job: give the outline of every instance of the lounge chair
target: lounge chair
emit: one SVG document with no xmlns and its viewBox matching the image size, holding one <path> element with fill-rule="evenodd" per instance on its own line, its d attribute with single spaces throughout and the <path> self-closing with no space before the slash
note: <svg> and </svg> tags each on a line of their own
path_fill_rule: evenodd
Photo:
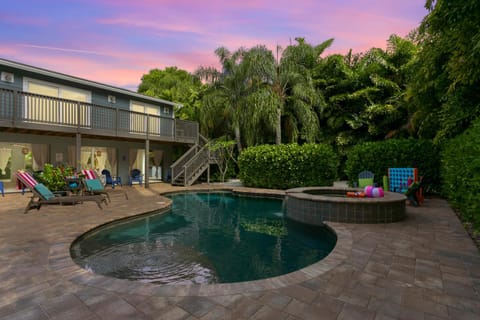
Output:
<svg viewBox="0 0 480 320">
<path fill-rule="evenodd" d="M 110 197 L 108 193 L 105 189 L 102 183 L 95 173 L 92 169 L 83 169 L 82 172 L 85 177 L 84 181 L 85 191 L 87 193 L 97 195 L 104 195 L 108 198 L 108 202 L 111 202 Z M 124 191 L 125 195 L 125 198 L 128 199 L 127 193 Z"/>
<path fill-rule="evenodd" d="M 24 213 L 26 213 L 31 209 L 36 208 L 38 211 L 42 205 L 61 204 L 74 204 L 81 203 L 87 201 L 95 201 L 100 209 L 103 209 L 101 203 L 106 201 L 105 197 L 98 195 L 85 195 L 65 196 L 61 196 L 50 191 L 46 186 L 41 183 L 38 183 L 28 172 L 19 170 L 16 174 L 17 179 L 32 192 L 32 196 L 30 200 L 25 209 Z"/>
<path fill-rule="evenodd" d="M 99 195 L 103 195 L 107 197 L 108 202 L 111 202 L 109 194 L 106 191 L 102 183 L 95 173 L 92 169 L 84 169 L 83 168 L 82 173 L 85 177 L 83 181 L 84 189 L 84 193 L 88 194 Z"/>
</svg>

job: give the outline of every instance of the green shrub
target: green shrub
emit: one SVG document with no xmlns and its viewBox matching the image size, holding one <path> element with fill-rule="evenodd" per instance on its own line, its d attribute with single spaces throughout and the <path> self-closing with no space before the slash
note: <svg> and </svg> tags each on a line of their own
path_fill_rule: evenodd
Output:
<svg viewBox="0 0 480 320">
<path fill-rule="evenodd" d="M 75 169 L 68 167 L 67 168 L 61 167 L 55 167 L 51 164 L 46 163 L 44 167 L 43 171 L 33 176 L 38 180 L 38 182 L 42 183 L 48 188 L 52 191 L 60 191 L 65 189 L 66 184 L 65 177 L 73 175 Z"/>
<path fill-rule="evenodd" d="M 384 175 L 388 175 L 388 168 L 401 167 L 416 167 L 431 191 L 439 190 L 440 182 L 439 168 L 440 164 L 438 148 L 429 140 L 403 139 L 393 139 L 379 142 L 369 142 L 358 144 L 349 152 L 345 165 L 345 172 L 351 185 L 358 180 L 358 174 L 362 171 L 367 170 L 375 173 L 375 182 L 381 184 Z"/>
<path fill-rule="evenodd" d="M 443 180 L 442 191 L 443 195 L 447 197 L 452 206 L 458 209 L 462 217 L 462 220 L 473 223 L 476 230 L 480 232 L 480 127 L 480 120 L 475 122 L 474 126 L 455 138 L 445 143 L 442 153 L 441 170 L 441 175 Z"/>
<path fill-rule="evenodd" d="M 283 145 L 264 145 L 247 148 L 240 155 L 238 159 L 239 172 L 239 176 L 242 182 L 246 186 L 253 187 L 279 189 L 285 189 L 304 186 L 321 186 L 332 185 L 335 179 L 339 163 L 338 157 L 331 147 L 323 144 L 305 144 L 301 146 L 296 144 L 285 144 Z"/>
</svg>

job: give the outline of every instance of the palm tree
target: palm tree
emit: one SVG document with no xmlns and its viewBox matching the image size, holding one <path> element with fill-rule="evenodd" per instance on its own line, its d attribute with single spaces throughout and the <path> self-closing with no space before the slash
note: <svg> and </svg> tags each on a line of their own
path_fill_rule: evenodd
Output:
<svg viewBox="0 0 480 320">
<path fill-rule="evenodd" d="M 248 51 L 243 61 L 250 83 L 255 85 L 254 98 L 269 126 L 275 127 L 275 144 L 282 144 L 282 125 L 286 127 L 287 139 L 292 142 L 297 141 L 300 132 L 303 139 L 309 142 L 314 141 L 318 131 L 318 121 L 314 107 L 318 105 L 320 93 L 314 87 L 311 72 L 324 50 L 332 44 L 333 38 L 315 47 L 305 43 L 304 38 L 296 38 L 297 45 L 287 47 L 283 52 L 280 61 L 278 58 L 281 48 L 277 46 L 277 59 L 273 58 L 273 53 L 264 46 L 257 46 Z M 276 116 L 272 116 L 272 110 Z"/>
<path fill-rule="evenodd" d="M 242 48 L 232 53 L 226 47 L 221 47 L 215 50 L 215 53 L 219 59 L 222 66 L 222 71 L 219 71 L 214 68 L 208 67 L 209 68 L 201 67 L 194 73 L 203 80 L 210 82 L 216 92 L 217 98 L 222 98 L 226 104 L 225 113 L 227 113 L 233 127 L 235 139 L 238 151 L 241 152 L 242 148 L 241 132 L 240 129 L 246 115 L 243 111 L 243 106 L 245 105 L 246 87 L 245 79 L 246 79 L 244 71 L 240 63 L 246 51 Z"/>
</svg>

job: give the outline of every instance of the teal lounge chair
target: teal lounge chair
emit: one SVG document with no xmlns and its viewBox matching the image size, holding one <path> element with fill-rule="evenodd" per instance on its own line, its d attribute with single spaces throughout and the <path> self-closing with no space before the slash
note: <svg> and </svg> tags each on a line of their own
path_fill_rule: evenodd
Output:
<svg viewBox="0 0 480 320">
<path fill-rule="evenodd" d="M 107 198 L 109 203 L 111 202 L 109 194 L 100 180 L 92 169 L 83 169 L 82 172 L 85 177 L 83 183 L 85 187 L 84 191 L 87 193 L 97 195 L 103 195 Z M 124 189 L 125 198 L 128 199 L 128 195 Z"/>
<path fill-rule="evenodd" d="M 25 214 L 31 209 L 36 208 L 38 211 L 42 205 L 62 204 L 75 204 L 82 203 L 86 201 L 95 201 L 100 209 L 103 209 L 101 204 L 106 201 L 105 197 L 98 195 L 86 195 L 64 196 L 51 192 L 46 186 L 41 183 L 38 183 L 28 172 L 19 170 L 16 174 L 17 179 L 32 192 L 32 196 L 24 211 Z"/>
</svg>

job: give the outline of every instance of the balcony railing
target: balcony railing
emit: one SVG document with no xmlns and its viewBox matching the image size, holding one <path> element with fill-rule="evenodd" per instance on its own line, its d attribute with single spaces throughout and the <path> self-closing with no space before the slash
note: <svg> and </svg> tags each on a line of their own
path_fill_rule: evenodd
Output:
<svg viewBox="0 0 480 320">
<path fill-rule="evenodd" d="M 57 98 L 12 90 L 0 89 L 0 127 L 7 127 L 71 133 L 77 132 L 82 134 L 143 139 L 190 143 L 196 143 L 198 139 L 198 123 L 191 121 L 187 121 L 115 108 L 76 101 Z"/>
</svg>

